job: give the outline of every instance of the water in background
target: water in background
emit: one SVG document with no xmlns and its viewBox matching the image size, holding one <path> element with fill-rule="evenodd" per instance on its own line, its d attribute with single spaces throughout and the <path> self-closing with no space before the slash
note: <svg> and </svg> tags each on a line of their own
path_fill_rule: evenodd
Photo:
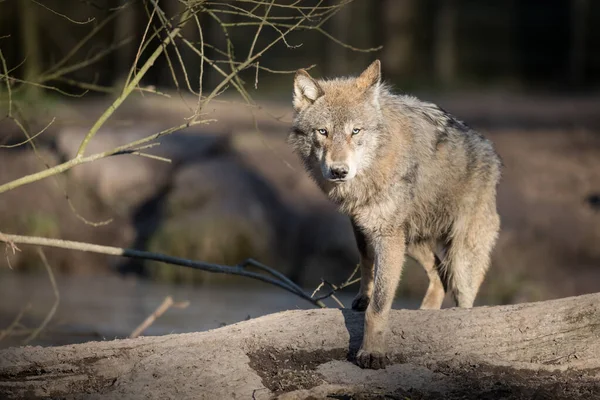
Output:
<svg viewBox="0 0 600 400">
<path fill-rule="evenodd" d="M 168 285 L 149 281 L 123 279 L 116 276 L 57 276 L 60 299 L 58 309 L 48 326 L 37 339 L 30 343 L 36 345 L 58 345 L 97 340 L 109 340 L 126 337 L 154 311 L 168 295 L 172 296 L 175 302 L 190 301 L 189 307 L 182 309 L 170 308 L 142 334 L 148 336 L 203 331 L 272 313 L 286 310 L 314 308 L 310 303 L 279 288 L 261 284 L 238 287 L 231 285 L 226 286 L 208 285 L 201 287 Z M 27 328 L 35 328 L 40 324 L 54 303 L 54 294 L 48 278 L 42 274 L 33 276 L 16 273 L 5 273 L 0 276 L 0 330 L 9 326 L 23 307 L 30 305 L 22 321 Z M 12 336 L 0 341 L 0 347 L 20 346 L 25 335 Z M 350 291 L 338 294 L 338 298 L 349 308 L 358 285 Z M 417 308 L 418 304 L 397 299 L 394 308 Z M 330 298 L 326 302 L 328 307 L 338 307 Z"/>
</svg>

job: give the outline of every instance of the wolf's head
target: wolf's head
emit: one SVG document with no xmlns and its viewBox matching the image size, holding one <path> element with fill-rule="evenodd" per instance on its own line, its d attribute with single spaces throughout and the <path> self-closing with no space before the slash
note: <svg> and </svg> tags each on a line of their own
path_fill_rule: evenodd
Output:
<svg viewBox="0 0 600 400">
<path fill-rule="evenodd" d="M 295 75 L 293 96 L 294 118 L 293 128 L 288 139 L 295 150 L 303 159 L 307 165 L 312 166 L 318 163 L 323 176 L 327 181 L 340 182 L 351 180 L 371 163 L 378 145 L 383 122 L 380 104 L 381 69 L 379 60 L 375 60 L 359 77 L 325 80 L 315 80 L 304 70 L 299 70 Z"/>
</svg>

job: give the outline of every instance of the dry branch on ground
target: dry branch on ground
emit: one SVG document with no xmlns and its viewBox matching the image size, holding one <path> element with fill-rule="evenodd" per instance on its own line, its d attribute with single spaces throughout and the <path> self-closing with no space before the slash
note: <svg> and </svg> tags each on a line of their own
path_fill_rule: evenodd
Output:
<svg viewBox="0 0 600 400">
<path fill-rule="evenodd" d="M 0 351 L 0 395 L 4 398 L 40 398 L 46 396 L 75 399 L 251 398 L 263 399 L 272 398 L 381 398 L 386 394 L 392 398 L 427 399 L 592 399 L 600 397 L 600 293 L 548 301 L 505 306 L 436 310 L 393 310 L 391 317 L 390 347 L 393 363 L 384 370 L 362 370 L 348 360 L 359 345 L 362 337 L 363 313 L 330 309 L 281 312 L 207 332 L 109 341 L 48 348 L 32 347 L 14 348 Z"/>
</svg>

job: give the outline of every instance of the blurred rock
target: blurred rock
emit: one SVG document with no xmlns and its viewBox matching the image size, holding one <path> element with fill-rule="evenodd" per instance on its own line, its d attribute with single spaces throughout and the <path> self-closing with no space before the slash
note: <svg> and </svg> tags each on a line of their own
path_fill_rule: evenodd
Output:
<svg viewBox="0 0 600 400">
<path fill-rule="evenodd" d="M 274 191 L 263 179 L 231 153 L 227 155 L 183 165 L 174 172 L 167 191 L 163 195 L 162 204 L 157 212 L 145 213 L 142 232 L 147 236 L 147 244 L 150 250 L 192 259 L 221 264 L 234 265 L 250 257 L 269 264 L 275 264 L 281 269 L 284 256 L 283 252 L 289 233 L 288 225 L 293 216 Z M 172 272 L 165 273 L 166 267 L 152 268 L 151 274 L 172 280 L 182 280 L 181 275 L 189 276 L 193 274 L 201 280 L 207 279 L 207 275 L 171 267 Z M 154 232 L 149 232 L 149 225 L 155 226 Z"/>
<path fill-rule="evenodd" d="M 322 279 L 334 284 L 339 284 L 351 274 L 359 261 L 359 255 L 350 221 L 348 217 L 336 211 L 332 208 L 326 208 L 308 213 L 304 213 L 298 218 L 294 244 L 296 251 L 292 258 L 293 266 L 289 276 L 294 280 L 309 288 L 314 288 L 319 285 Z"/>
<path fill-rule="evenodd" d="M 69 187 L 67 175 L 63 174 L 18 187 L 0 195 L 0 230 L 7 233 L 92 242 L 105 245 L 121 245 L 131 233 L 127 221 L 119 218 L 96 196 L 93 189 L 83 185 L 78 185 L 74 188 Z M 38 148 L 37 155 L 25 146 L 14 149 L 0 149 L 0 184 L 46 169 L 45 165 L 54 166 L 59 162 L 58 156 L 48 149 Z M 96 254 L 50 248 L 43 248 L 55 272 L 74 273 L 86 273 L 107 271 L 112 257 Z M 0 266 L 10 266 L 17 270 L 44 270 L 35 246 L 20 246 L 21 251 L 6 257 L 0 257 Z M 84 221 L 99 222 L 108 220 L 114 218 L 112 223 L 96 227 L 88 226 Z M 0 250 L 4 255 L 4 246 L 0 244 Z"/>
<path fill-rule="evenodd" d="M 122 155 L 110 157 L 75 167 L 71 173 L 73 178 L 94 188 L 103 201 L 125 213 L 129 212 L 142 201 L 152 196 L 170 179 L 173 168 L 178 165 L 198 160 L 228 151 L 229 139 L 227 135 L 211 134 L 198 134 L 177 132 L 160 138 L 156 141 L 159 145 L 141 152 L 171 159 L 172 163 L 135 155 Z M 87 155 L 99 153 L 142 139 L 159 131 L 155 125 L 145 125 L 141 124 L 134 127 L 120 128 L 115 127 L 99 131 L 89 144 L 86 151 Z M 75 157 L 81 142 L 88 130 L 78 127 L 68 127 L 56 134 L 56 147 L 64 161 Z"/>
</svg>

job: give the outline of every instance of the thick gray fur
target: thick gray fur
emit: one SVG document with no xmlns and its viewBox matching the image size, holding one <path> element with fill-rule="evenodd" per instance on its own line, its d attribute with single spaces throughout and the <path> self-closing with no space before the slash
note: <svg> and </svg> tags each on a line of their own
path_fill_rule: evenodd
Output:
<svg viewBox="0 0 600 400">
<path fill-rule="evenodd" d="M 430 283 L 421 308 L 440 308 L 446 292 L 450 292 L 459 307 L 471 307 L 490 264 L 490 254 L 496 242 L 500 224 L 496 208 L 496 190 L 501 174 L 501 161 L 490 141 L 436 105 L 409 96 L 394 94 L 381 80 L 380 64 L 377 59 L 359 76 L 316 81 L 305 70 L 298 70 L 294 82 L 294 119 L 289 141 L 312 177 L 323 191 L 352 220 L 361 256 L 361 286 L 353 305 L 356 310 L 365 310 L 365 331 L 362 346 L 357 355 L 357 364 L 365 368 L 385 368 L 385 334 L 389 312 L 399 281 L 406 252 L 414 257 L 427 271 Z"/>
</svg>

